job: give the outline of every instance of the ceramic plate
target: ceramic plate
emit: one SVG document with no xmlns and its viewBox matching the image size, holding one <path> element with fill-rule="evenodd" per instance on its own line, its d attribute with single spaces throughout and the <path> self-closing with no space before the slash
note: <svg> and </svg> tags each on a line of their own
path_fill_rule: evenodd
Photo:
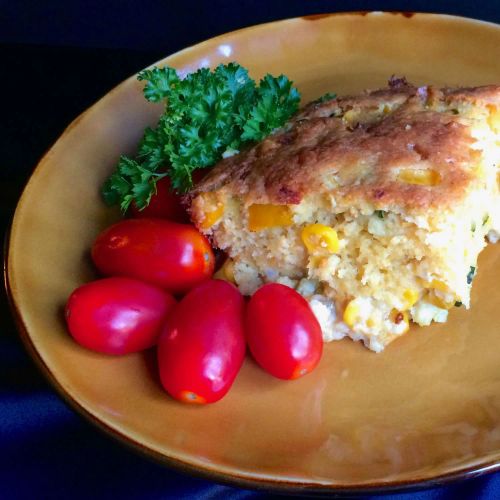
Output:
<svg viewBox="0 0 500 500">
<path fill-rule="evenodd" d="M 271 378 L 248 359 L 229 394 L 221 402 L 204 407 L 189 407 L 171 400 L 161 389 L 156 376 L 153 353 L 110 358 L 80 348 L 66 333 L 61 311 L 71 290 L 94 277 L 88 256 L 89 247 L 100 230 L 120 216 L 103 205 L 98 190 L 122 153 L 132 153 L 144 127 L 155 123 L 161 108 L 143 100 L 140 84 L 132 76 L 72 123 L 37 167 L 22 196 L 13 221 L 7 261 L 8 288 L 24 341 L 55 386 L 79 411 L 117 437 L 168 464 L 240 485 L 302 492 L 364 491 L 430 484 L 496 469 L 500 467 L 500 321 L 499 310 L 500 248 L 492 245 L 480 256 L 478 276 L 472 292 L 472 310 L 454 309 L 447 324 L 416 329 L 378 355 L 347 339 L 327 345 L 319 368 L 304 378 L 290 383 Z M 340 94 L 384 85 L 392 74 L 403 75 L 416 84 L 477 85 L 500 82 L 500 26 L 441 15 L 362 13 L 306 17 L 257 26 L 214 38 L 161 60 L 184 72 L 235 60 L 249 68 L 253 77 L 284 72 L 293 79 L 307 101 L 331 90 Z"/>
</svg>

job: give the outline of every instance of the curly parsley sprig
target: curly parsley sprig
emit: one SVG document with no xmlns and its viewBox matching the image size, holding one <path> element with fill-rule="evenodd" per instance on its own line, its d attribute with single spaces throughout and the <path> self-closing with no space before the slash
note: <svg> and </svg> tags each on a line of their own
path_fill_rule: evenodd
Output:
<svg viewBox="0 0 500 500">
<path fill-rule="evenodd" d="M 138 80 L 145 81 L 144 94 L 146 99 L 154 103 L 165 102 L 165 110 L 156 127 L 146 129 L 135 158 L 121 156 L 115 171 L 108 179 L 102 189 L 103 199 L 110 205 L 119 204 L 124 212 L 133 201 L 140 210 L 147 206 L 155 190 L 156 183 L 161 177 L 168 175 L 175 190 L 183 192 L 192 187 L 192 174 L 194 170 L 212 165 L 225 156 L 236 152 L 246 145 L 261 140 L 283 125 L 298 109 L 300 94 L 284 74 L 277 77 L 267 74 L 258 84 L 250 78 L 246 69 L 234 62 L 224 65 L 220 65 L 213 71 L 203 67 L 181 79 L 174 68 L 168 67 L 147 69 L 138 74 Z"/>
</svg>

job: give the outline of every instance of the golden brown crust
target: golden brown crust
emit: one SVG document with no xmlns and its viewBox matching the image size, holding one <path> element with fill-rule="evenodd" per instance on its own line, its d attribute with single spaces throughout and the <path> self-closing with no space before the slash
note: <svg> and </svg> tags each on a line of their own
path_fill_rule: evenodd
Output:
<svg viewBox="0 0 500 500">
<path fill-rule="evenodd" d="M 391 79 L 389 88 L 308 105 L 284 128 L 248 150 L 220 162 L 189 195 L 191 199 L 204 192 L 220 191 L 240 198 L 246 203 L 298 204 L 307 195 L 330 192 L 347 201 L 363 200 L 380 209 L 389 209 L 394 206 L 409 210 L 419 210 L 430 206 L 437 207 L 449 206 L 463 197 L 474 184 L 477 153 L 470 147 L 473 142 L 470 131 L 471 122 L 467 111 L 461 108 L 466 105 L 481 106 L 500 104 L 500 86 L 494 86 L 460 89 L 438 89 L 431 87 L 413 87 L 403 80 Z M 433 187 L 401 182 L 397 177 L 400 169 L 431 169 L 439 174 L 440 182 Z"/>
</svg>

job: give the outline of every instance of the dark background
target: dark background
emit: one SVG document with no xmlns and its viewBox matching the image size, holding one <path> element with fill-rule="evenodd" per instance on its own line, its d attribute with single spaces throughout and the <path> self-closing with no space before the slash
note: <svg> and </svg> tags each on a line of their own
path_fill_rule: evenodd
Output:
<svg viewBox="0 0 500 500">
<path fill-rule="evenodd" d="M 283 18 L 326 12 L 358 10 L 392 10 L 442 12 L 500 23 L 500 2 L 447 1 L 433 2 L 288 0 L 284 1 L 169 1 L 165 0 L 55 1 L 0 0 L 0 222 L 2 233 L 7 229 L 20 191 L 40 157 L 70 121 L 120 81 L 160 58 L 202 40 L 237 28 Z M 247 498 L 266 498 L 267 494 L 219 485 L 179 474 L 149 461 L 105 436 L 69 409 L 43 379 L 25 352 L 18 339 L 4 294 L 0 298 L 0 499 L 47 498 Z M 393 495 L 383 498 L 416 499 L 466 498 L 483 499 L 500 498 L 500 473 L 444 487 L 409 494 Z"/>
</svg>

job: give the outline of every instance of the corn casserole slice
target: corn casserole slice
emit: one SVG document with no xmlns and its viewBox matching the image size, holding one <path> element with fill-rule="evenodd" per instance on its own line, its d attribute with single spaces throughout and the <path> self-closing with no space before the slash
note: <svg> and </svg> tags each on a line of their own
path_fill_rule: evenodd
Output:
<svg viewBox="0 0 500 500">
<path fill-rule="evenodd" d="M 500 157 L 500 86 L 455 88 L 414 87 L 403 79 L 391 78 L 388 88 L 345 97 L 313 102 L 301 110 L 287 125 L 252 148 L 221 161 L 188 195 L 191 217 L 196 226 L 230 257 L 221 271 L 226 278 L 234 281 L 244 294 L 251 294 L 266 282 L 279 282 L 293 287 L 307 298 L 322 327 L 325 342 L 349 336 L 377 352 L 409 329 L 410 320 L 422 326 L 445 321 L 452 306 L 469 307 L 471 285 L 477 269 L 477 257 L 488 241 L 496 242 L 500 233 L 499 165 Z"/>
</svg>

